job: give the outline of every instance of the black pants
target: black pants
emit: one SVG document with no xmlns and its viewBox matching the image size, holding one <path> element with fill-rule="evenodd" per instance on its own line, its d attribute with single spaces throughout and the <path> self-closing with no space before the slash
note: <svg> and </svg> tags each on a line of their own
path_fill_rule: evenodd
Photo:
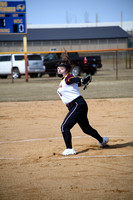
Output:
<svg viewBox="0 0 133 200">
<path fill-rule="evenodd" d="M 80 97 L 73 101 L 73 103 L 68 107 L 69 111 L 64 120 L 61 126 L 61 131 L 63 135 L 64 140 L 66 145 L 66 148 L 72 148 L 72 138 L 70 130 L 77 122 L 84 133 L 90 135 L 94 138 L 97 139 L 101 144 L 103 140 L 102 138 L 97 131 L 90 126 L 89 122 L 87 117 L 88 107 L 83 97 Z"/>
</svg>

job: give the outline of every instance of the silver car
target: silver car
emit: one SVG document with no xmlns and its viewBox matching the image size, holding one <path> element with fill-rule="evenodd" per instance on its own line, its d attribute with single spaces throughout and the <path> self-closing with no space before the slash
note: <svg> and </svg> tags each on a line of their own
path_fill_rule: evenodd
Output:
<svg viewBox="0 0 133 200">
<path fill-rule="evenodd" d="M 28 54 L 28 72 L 29 76 L 33 78 L 36 77 L 41 77 L 45 72 L 46 68 L 43 64 L 43 60 L 40 54 Z"/>
</svg>

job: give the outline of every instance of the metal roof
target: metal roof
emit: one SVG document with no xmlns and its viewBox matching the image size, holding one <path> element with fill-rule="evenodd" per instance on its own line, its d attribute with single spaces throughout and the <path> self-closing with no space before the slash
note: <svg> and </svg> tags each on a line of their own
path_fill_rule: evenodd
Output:
<svg viewBox="0 0 133 200">
<path fill-rule="evenodd" d="M 128 33 L 118 26 L 109 26 L 107 27 L 88 27 L 64 28 L 48 28 L 32 29 L 28 29 L 27 32 L 27 40 L 30 41 L 40 41 L 59 40 L 75 40 L 94 39 L 104 39 L 123 38 L 129 38 L 130 36 Z M 0 41 L 18 41 L 22 40 L 23 36 L 24 35 L 20 35 L 14 34 L 16 35 L 0 35 Z"/>
<path fill-rule="evenodd" d="M 116 26 L 120 26 L 123 30 L 128 31 L 132 31 L 133 29 L 133 21 L 119 21 L 117 22 L 99 22 L 91 23 L 93 22 L 83 23 L 73 23 L 57 24 L 27 24 L 27 28 L 30 29 L 45 28 L 70 28 L 79 27 L 77 28 L 82 27 L 101 27 Z"/>
</svg>

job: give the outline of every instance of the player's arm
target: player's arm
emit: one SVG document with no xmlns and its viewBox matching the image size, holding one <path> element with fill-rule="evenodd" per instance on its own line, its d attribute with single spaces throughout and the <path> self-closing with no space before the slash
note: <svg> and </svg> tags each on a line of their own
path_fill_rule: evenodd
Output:
<svg viewBox="0 0 133 200">
<path fill-rule="evenodd" d="M 87 74 L 81 78 L 77 77 L 70 77 L 68 80 L 69 84 L 76 83 L 79 85 L 77 86 L 83 86 L 84 84 L 84 88 L 82 89 L 86 90 L 85 89 L 90 82 L 91 82 L 92 78 L 91 74 Z"/>
<path fill-rule="evenodd" d="M 81 78 L 77 77 L 72 77 L 68 79 L 68 83 L 70 84 L 77 83 L 79 87 L 82 85 L 81 80 Z"/>
<path fill-rule="evenodd" d="M 81 78 L 77 77 L 75 77 L 71 74 L 70 74 L 66 77 L 65 81 L 67 85 L 68 84 L 69 85 L 74 83 L 78 84 L 79 87 L 82 86 L 80 87 L 84 86 L 83 90 L 84 89 L 85 90 L 88 84 L 91 82 L 92 78 L 91 74 L 87 74 Z"/>
</svg>

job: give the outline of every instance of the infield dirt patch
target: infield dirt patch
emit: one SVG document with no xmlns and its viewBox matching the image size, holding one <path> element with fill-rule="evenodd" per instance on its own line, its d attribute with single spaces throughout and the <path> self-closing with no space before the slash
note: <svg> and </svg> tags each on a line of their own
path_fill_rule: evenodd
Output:
<svg viewBox="0 0 133 200">
<path fill-rule="evenodd" d="M 15 102 L 6 102 L 0 103 L 0 189 L 0 199 L 3 200 L 37 200 L 87 200 L 91 199 L 110 200 L 129 200 L 133 199 L 133 122 L 133 98 L 125 98 L 121 99 L 93 99 L 87 100 L 89 110 L 88 117 L 92 126 L 97 129 L 102 136 L 107 136 L 110 138 L 109 145 L 105 148 L 98 148 L 96 140 L 84 134 L 77 125 L 72 129 L 73 141 L 73 146 L 78 153 L 73 156 L 69 156 L 65 157 L 61 155 L 65 147 L 60 130 L 60 126 L 67 112 L 67 108 L 59 101 Z"/>
</svg>

